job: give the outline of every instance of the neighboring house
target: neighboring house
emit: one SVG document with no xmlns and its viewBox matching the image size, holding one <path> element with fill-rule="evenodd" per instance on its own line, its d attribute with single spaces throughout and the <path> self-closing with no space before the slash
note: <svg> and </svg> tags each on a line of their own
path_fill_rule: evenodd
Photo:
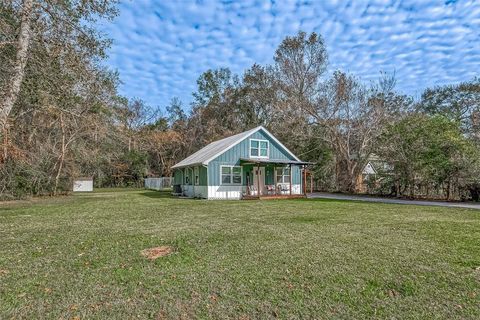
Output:
<svg viewBox="0 0 480 320">
<path fill-rule="evenodd" d="M 245 132 L 216 141 L 210 144 L 173 166 L 174 172 L 174 189 L 178 193 L 188 197 L 194 197 L 212 199 L 243 199 L 266 197 L 298 197 L 304 194 L 305 166 L 309 164 L 300 160 L 269 132 L 261 126 Z"/>
<path fill-rule="evenodd" d="M 368 158 L 368 161 L 362 170 L 362 174 L 357 177 L 356 186 L 356 191 L 360 193 L 366 193 L 370 192 L 369 187 L 378 186 L 380 181 L 379 179 L 386 174 L 392 171 L 392 167 L 384 160 L 380 158 L 377 155 L 373 154 Z"/>
<path fill-rule="evenodd" d="M 361 174 L 357 176 L 355 191 L 359 193 L 366 193 L 368 192 L 369 182 L 377 180 L 376 179 L 376 177 L 377 171 L 374 166 L 372 162 L 369 161 L 364 167 Z"/>
</svg>

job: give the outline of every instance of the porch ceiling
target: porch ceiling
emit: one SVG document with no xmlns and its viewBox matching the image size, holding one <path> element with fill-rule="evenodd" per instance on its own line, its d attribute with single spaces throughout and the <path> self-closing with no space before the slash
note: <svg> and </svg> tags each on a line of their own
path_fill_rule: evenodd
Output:
<svg viewBox="0 0 480 320">
<path fill-rule="evenodd" d="M 258 159 L 244 158 L 240 158 L 240 163 L 243 164 L 279 164 L 286 165 L 284 164 L 304 165 L 310 165 L 315 163 L 310 162 L 306 162 L 293 160 L 275 159 Z"/>
</svg>

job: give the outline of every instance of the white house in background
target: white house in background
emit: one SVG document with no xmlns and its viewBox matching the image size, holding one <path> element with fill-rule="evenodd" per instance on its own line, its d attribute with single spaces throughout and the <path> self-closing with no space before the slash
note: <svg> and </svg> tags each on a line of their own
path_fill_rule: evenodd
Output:
<svg viewBox="0 0 480 320">
<path fill-rule="evenodd" d="M 377 172 L 374 167 L 372 163 L 370 162 L 368 162 L 365 166 L 362 173 L 364 175 L 373 175 L 377 174 Z"/>
<path fill-rule="evenodd" d="M 356 184 L 356 191 L 361 193 L 365 193 L 369 191 L 369 186 L 378 186 L 380 179 L 393 170 L 392 166 L 382 159 L 373 153 L 368 159 L 367 163 L 364 167 L 361 174 L 357 177 Z"/>
</svg>

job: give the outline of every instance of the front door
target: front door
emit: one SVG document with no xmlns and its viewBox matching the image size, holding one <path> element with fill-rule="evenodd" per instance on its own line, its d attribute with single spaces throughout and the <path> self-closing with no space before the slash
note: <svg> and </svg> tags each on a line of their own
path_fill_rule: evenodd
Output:
<svg viewBox="0 0 480 320">
<path fill-rule="evenodd" d="M 257 188 L 259 189 L 259 193 L 257 194 L 261 195 L 264 193 L 265 185 L 265 168 L 263 167 L 259 167 L 261 168 L 254 167 L 253 170 L 254 173 L 253 178 L 253 186 L 255 189 L 253 190 L 257 190 Z"/>
</svg>

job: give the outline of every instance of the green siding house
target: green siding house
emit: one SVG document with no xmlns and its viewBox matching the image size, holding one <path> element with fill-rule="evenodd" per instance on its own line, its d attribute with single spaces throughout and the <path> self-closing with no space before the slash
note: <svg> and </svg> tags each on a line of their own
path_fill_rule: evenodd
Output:
<svg viewBox="0 0 480 320">
<path fill-rule="evenodd" d="M 268 131 L 261 126 L 245 132 L 216 141 L 210 144 L 173 166 L 174 172 L 174 184 L 183 196 L 211 199 L 245 199 L 265 197 L 297 197 L 303 195 L 304 185 L 303 177 L 307 163 L 303 162 L 290 151 Z"/>
</svg>

